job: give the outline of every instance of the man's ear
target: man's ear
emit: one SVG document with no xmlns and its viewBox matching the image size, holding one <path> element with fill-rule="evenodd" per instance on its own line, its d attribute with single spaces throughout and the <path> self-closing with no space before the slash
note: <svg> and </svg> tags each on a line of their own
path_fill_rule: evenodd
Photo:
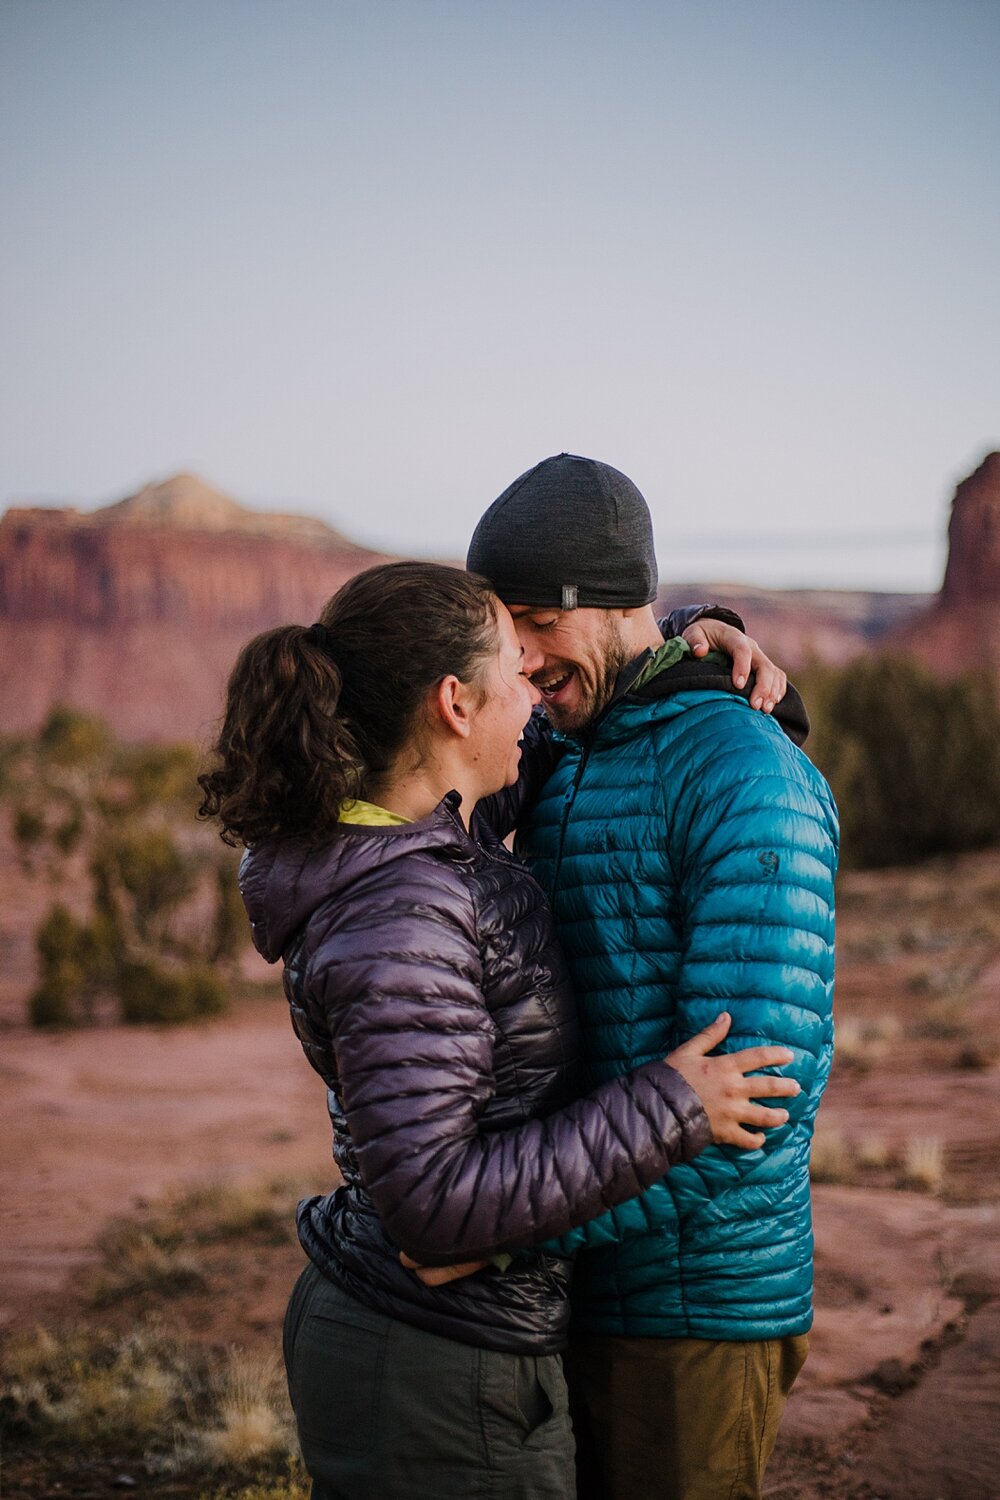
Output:
<svg viewBox="0 0 1000 1500">
<path fill-rule="evenodd" d="M 440 725 L 452 733 L 463 738 L 468 737 L 471 729 L 469 714 L 470 697 L 468 688 L 454 674 L 448 674 L 431 690 L 430 699 L 431 711 L 437 718 Z"/>
</svg>

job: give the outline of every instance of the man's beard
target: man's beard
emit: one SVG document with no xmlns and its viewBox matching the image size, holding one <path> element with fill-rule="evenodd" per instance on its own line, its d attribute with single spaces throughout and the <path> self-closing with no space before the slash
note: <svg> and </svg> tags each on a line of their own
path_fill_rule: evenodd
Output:
<svg viewBox="0 0 1000 1500">
<path fill-rule="evenodd" d="M 577 680 L 581 693 L 581 702 L 564 710 L 558 705 L 544 704 L 545 710 L 555 728 L 561 732 L 578 736 L 586 734 L 593 726 L 612 698 L 619 675 L 632 659 L 613 620 L 609 618 L 605 623 L 605 633 L 601 641 L 602 653 L 594 687 L 584 689 L 577 669 Z"/>
</svg>

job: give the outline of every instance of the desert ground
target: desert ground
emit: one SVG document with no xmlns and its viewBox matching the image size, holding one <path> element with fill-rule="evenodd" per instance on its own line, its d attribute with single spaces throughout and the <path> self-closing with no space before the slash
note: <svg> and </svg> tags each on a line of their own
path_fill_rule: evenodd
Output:
<svg viewBox="0 0 1000 1500">
<path fill-rule="evenodd" d="M 817 1132 L 815 1198 L 817 1305 L 811 1356 L 790 1403 L 768 1479 L 769 1500 L 986 1500 L 1000 1489 L 1000 850 L 906 870 L 844 874 L 839 886 L 838 1059 Z M 9 1381 L 26 1339 L 88 1348 L 151 1326 L 210 1360 L 237 1346 L 266 1364 L 278 1349 L 283 1303 L 302 1260 L 290 1226 L 295 1198 L 333 1182 L 322 1088 L 298 1050 L 280 996 L 251 969 L 250 989 L 230 1016 L 174 1030 L 117 1026 L 53 1034 L 33 1032 L 23 1019 L 31 949 L 24 937 L 33 894 L 15 880 L 0 932 L 5 969 L 0 987 L 0 1194 L 4 1220 L 0 1332 Z M 147 1461 L 136 1442 L 59 1444 L 39 1435 L 8 1393 L 0 1492 L 4 1500 L 144 1494 L 186 1497 L 244 1493 L 221 1466 L 195 1479 Z M 294 1475 L 266 1495 L 303 1493 Z"/>
</svg>

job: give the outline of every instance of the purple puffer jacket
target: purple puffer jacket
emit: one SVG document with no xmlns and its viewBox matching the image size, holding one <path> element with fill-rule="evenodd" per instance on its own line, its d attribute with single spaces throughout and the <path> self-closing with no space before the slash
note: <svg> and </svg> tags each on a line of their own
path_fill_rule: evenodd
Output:
<svg viewBox="0 0 1000 1500">
<path fill-rule="evenodd" d="M 345 1186 L 299 1205 L 299 1235 L 306 1253 L 326 1276 L 367 1306 L 439 1335 L 507 1352 L 552 1353 L 563 1347 L 568 1319 L 568 1263 L 533 1251 L 436 1290 L 427 1290 L 399 1261 L 400 1248 L 423 1262 L 452 1263 L 519 1249 L 560 1233 L 639 1193 L 677 1161 L 688 1159 L 709 1142 L 708 1123 L 697 1097 L 666 1063 L 652 1063 L 572 1103 L 577 1043 L 574 1001 L 544 895 L 477 812 L 474 839 L 463 828 L 454 792 L 426 819 L 398 827 L 342 826 L 330 843 L 316 850 L 294 841 L 260 847 L 244 856 L 241 884 L 257 948 L 270 962 L 282 958 L 293 1024 L 310 1061 L 327 1083 L 336 1158 Z"/>
</svg>

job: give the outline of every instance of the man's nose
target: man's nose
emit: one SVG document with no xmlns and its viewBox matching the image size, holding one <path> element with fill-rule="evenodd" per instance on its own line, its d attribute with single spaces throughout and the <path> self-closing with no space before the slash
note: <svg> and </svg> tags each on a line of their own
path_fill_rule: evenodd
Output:
<svg viewBox="0 0 1000 1500">
<path fill-rule="evenodd" d="M 526 631 L 520 638 L 524 654 L 522 660 L 522 671 L 529 676 L 540 669 L 544 664 L 544 654 Z"/>
</svg>

